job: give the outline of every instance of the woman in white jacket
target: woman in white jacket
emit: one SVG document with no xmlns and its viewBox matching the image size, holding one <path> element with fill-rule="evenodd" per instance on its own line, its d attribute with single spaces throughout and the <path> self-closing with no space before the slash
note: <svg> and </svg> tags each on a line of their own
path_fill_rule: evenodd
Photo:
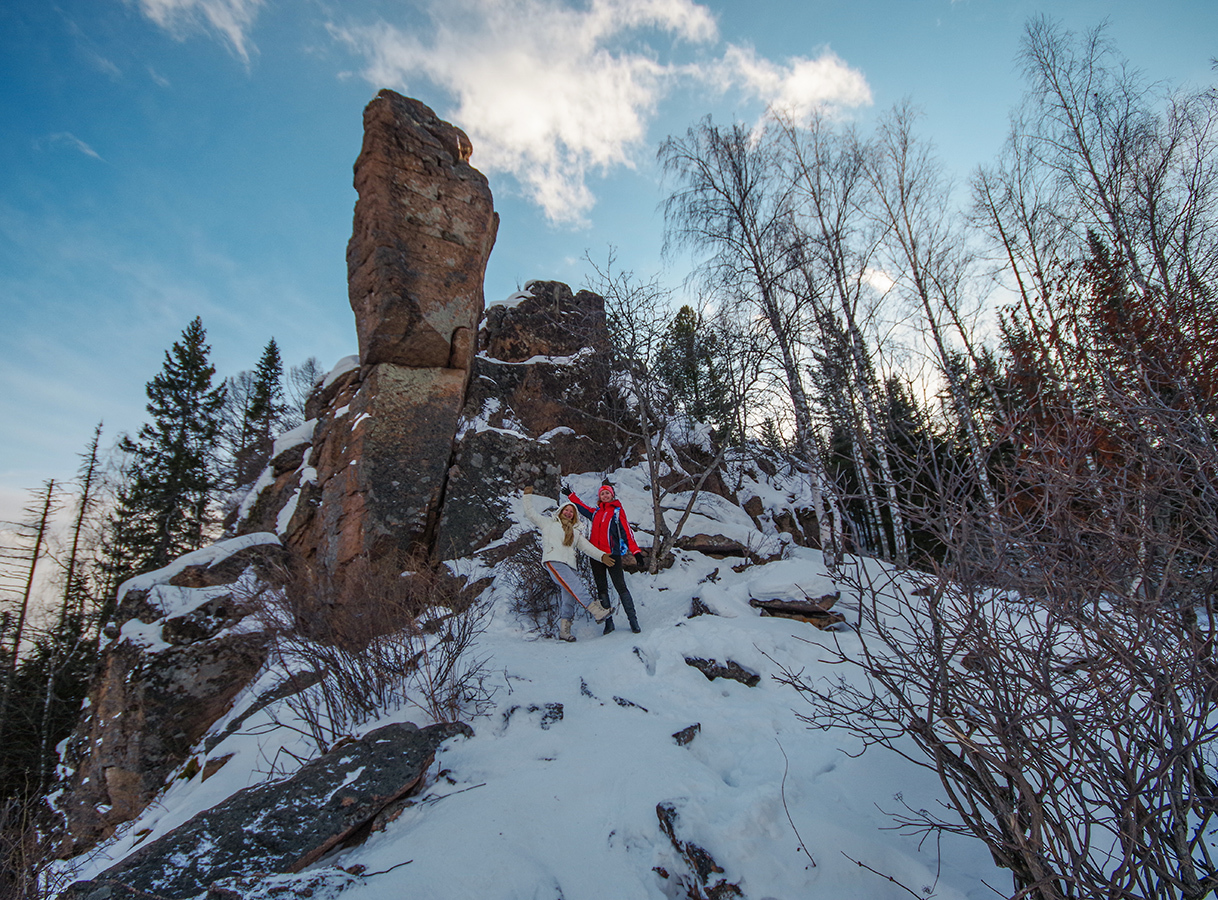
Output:
<svg viewBox="0 0 1218 900">
<path fill-rule="evenodd" d="M 612 611 L 592 598 L 576 571 L 576 550 L 611 567 L 615 562 L 608 553 L 603 553 L 589 542 L 580 529 L 576 507 L 569 501 L 560 501 L 554 516 L 542 517 L 534 509 L 532 503 L 533 487 L 525 487 L 523 498 L 525 514 L 541 533 L 543 566 L 560 591 L 559 620 L 559 639 L 566 641 L 576 641 L 571 629 L 576 601 L 589 611 L 598 623 L 610 615 Z"/>
</svg>

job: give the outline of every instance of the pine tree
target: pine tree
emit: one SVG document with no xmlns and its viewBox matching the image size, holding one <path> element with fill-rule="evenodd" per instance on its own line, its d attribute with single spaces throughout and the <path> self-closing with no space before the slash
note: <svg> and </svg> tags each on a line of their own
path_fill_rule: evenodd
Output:
<svg viewBox="0 0 1218 900">
<path fill-rule="evenodd" d="M 194 319 L 166 354 L 162 370 L 147 384 L 148 410 L 153 420 L 142 427 L 136 439 L 124 438 L 120 448 L 130 456 L 126 469 L 128 482 L 120 491 L 110 530 L 110 565 L 127 571 L 114 573 L 128 576 L 162 567 L 181 554 L 203 546 L 210 522 L 210 506 L 217 484 L 215 447 L 220 431 L 220 413 L 225 397 L 224 386 L 212 387 L 215 370 L 208 358 L 210 348 L 200 318 Z"/>
</svg>

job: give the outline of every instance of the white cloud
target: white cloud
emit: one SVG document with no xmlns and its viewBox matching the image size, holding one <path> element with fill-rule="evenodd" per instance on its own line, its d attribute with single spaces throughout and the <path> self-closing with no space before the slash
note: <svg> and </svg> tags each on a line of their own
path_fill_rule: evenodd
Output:
<svg viewBox="0 0 1218 900">
<path fill-rule="evenodd" d="M 815 58 L 795 57 L 780 65 L 758 56 L 752 48 L 730 44 L 715 75 L 722 88 L 741 86 L 776 110 L 800 119 L 819 109 L 831 106 L 863 106 L 872 103 L 871 92 L 863 73 L 850 67 L 828 49 Z"/>
<path fill-rule="evenodd" d="M 365 60 L 361 75 L 374 85 L 409 93 L 421 78 L 453 98 L 453 106 L 438 111 L 467 131 L 475 148 L 475 164 L 484 171 L 510 173 L 553 222 L 580 224 L 596 201 L 588 185 L 590 175 L 632 165 L 659 102 L 676 84 L 694 82 L 721 91 L 738 90 L 797 115 L 830 105 L 858 105 L 871 102 L 865 77 L 828 51 L 813 59 L 795 58 L 781 65 L 757 56 L 754 51 L 729 44 L 722 58 L 711 63 L 685 64 L 674 61 L 679 43 L 712 45 L 720 39 L 713 14 L 694 0 L 591 0 L 577 5 L 565 0 L 419 0 L 431 26 L 401 30 L 391 24 L 331 26 L 331 33 Z"/>
<path fill-rule="evenodd" d="M 556 0 L 429 0 L 427 7 L 433 26 L 431 34 L 406 33 L 386 23 L 370 27 L 332 27 L 334 34 L 367 59 L 362 75 L 376 86 L 409 92 L 411 83 L 423 77 L 455 98 L 455 109 L 443 111 L 471 135 L 479 168 L 511 173 L 553 222 L 579 222 L 595 201 L 586 183 L 589 173 L 631 164 L 631 152 L 645 139 L 646 123 L 676 70 L 660 61 L 647 43 L 626 45 L 626 39 L 648 32 L 663 35 L 669 41 L 709 42 L 717 36 L 716 24 L 708 11 L 691 0 L 594 0 L 578 10 Z"/>
<path fill-rule="evenodd" d="M 192 30 L 214 31 L 220 35 L 243 62 L 248 62 L 250 53 L 255 48 L 249 38 L 249 32 L 265 0 L 136 0 L 141 12 L 159 26 L 179 37 Z"/>
<path fill-rule="evenodd" d="M 869 267 L 864 271 L 862 280 L 866 284 L 882 295 L 884 295 L 891 291 L 896 285 L 896 280 L 887 273 L 881 269 Z"/>
</svg>

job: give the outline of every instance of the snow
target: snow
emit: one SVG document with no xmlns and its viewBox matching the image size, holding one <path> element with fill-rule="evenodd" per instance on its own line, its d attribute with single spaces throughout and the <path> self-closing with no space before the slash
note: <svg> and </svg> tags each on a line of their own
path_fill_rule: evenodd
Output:
<svg viewBox="0 0 1218 900">
<path fill-rule="evenodd" d="M 512 308 L 518 306 L 520 302 L 528 299 L 532 299 L 532 294 L 528 291 L 526 286 L 526 290 L 516 291 L 503 300 L 493 301 L 487 304 L 488 307 L 493 306 L 502 306 Z"/>
<path fill-rule="evenodd" d="M 210 566 L 220 562 L 237 552 L 252 547 L 267 544 L 279 544 L 279 539 L 276 535 L 265 532 L 256 532 L 221 541 L 179 557 L 167 566 L 129 579 L 120 586 L 117 597 L 120 601 L 129 590 L 148 590 L 157 586 L 161 586 L 188 567 L 197 565 Z M 182 613 L 167 613 L 167 615 L 178 615 Z"/>
<path fill-rule="evenodd" d="M 748 597 L 819 595 L 839 588 L 816 552 L 792 547 L 783 561 L 732 570 L 732 562 L 679 551 L 674 568 L 656 575 L 628 575 L 644 632 L 632 636 L 620 614 L 611 636 L 583 617 L 575 623 L 576 644 L 565 644 L 539 635 L 512 613 L 506 584 L 490 588 L 491 617 L 478 645 L 496 691 L 490 715 L 471 720 L 476 737 L 446 742 L 416 804 L 360 846 L 337 852 L 284 883 L 359 866 L 379 875 L 343 880 L 342 900 L 396 900 L 402 896 L 651 900 L 686 896 L 674 882 L 687 869 L 658 825 L 657 804 L 670 803 L 678 812 L 677 835 L 706 849 L 749 899 L 862 897 L 897 900 L 909 893 L 849 861 L 858 860 L 920 893 L 928 886 L 942 900 L 993 895 L 981 883 L 1008 884 L 980 843 L 947 836 L 939 847 L 893 831 L 886 810 L 935 807 L 943 793 L 933 774 L 875 749 L 858 758 L 858 744 L 838 733 L 811 731 L 794 715 L 804 701 L 774 679 L 784 666 L 814 678 L 839 675 L 820 660 L 835 642 L 857 650 L 858 641 L 846 625 L 829 634 L 792 620 L 758 616 Z M 174 779 L 158 802 L 80 865 L 76 878 L 94 877 L 109 864 L 246 786 L 289 773 L 314 750 L 290 727 L 291 713 L 281 705 L 256 712 L 206 756 L 234 755 L 211 779 Z M 684 661 L 691 656 L 739 663 L 763 676 L 755 688 L 721 679 L 712 682 Z M 647 512 L 637 473 L 615 473 L 619 495 L 635 518 Z M 268 670 L 238 698 L 231 713 L 212 728 L 215 735 L 282 675 Z M 361 733 L 395 720 L 428 721 L 418 708 L 405 707 L 361 726 Z M 600 482 L 598 474 L 568 476 L 572 487 L 587 497 Z M 678 746 L 672 735 L 698 722 L 702 729 L 688 746 Z M 719 614 L 687 618 L 694 596 Z M 550 704 L 562 704 L 561 721 L 543 719 Z M 474 563 L 450 562 L 453 570 L 477 575 Z M 837 608 L 850 616 L 853 599 L 846 594 Z M 743 526 L 734 518 L 716 531 Z M 712 501 L 703 511 L 725 513 Z"/>
<path fill-rule="evenodd" d="M 308 444 L 312 442 L 315 428 L 317 423 L 317 419 L 309 419 L 299 426 L 281 434 L 275 440 L 270 456 L 272 460 L 288 450 L 303 444 Z"/>
<path fill-rule="evenodd" d="M 298 488 L 284 505 L 277 515 L 276 522 L 276 533 L 281 536 L 285 534 L 292 517 L 297 507 L 302 490 Z"/>
<path fill-rule="evenodd" d="M 576 364 L 584 357 L 595 352 L 590 348 L 583 348 L 574 354 L 566 356 L 535 355 L 526 360 L 520 361 L 508 361 L 489 356 L 485 351 L 481 351 L 477 354 L 478 358 L 486 359 L 499 365 L 508 366 L 527 366 L 541 364 L 545 364 L 557 366 L 571 366 Z"/>
<path fill-rule="evenodd" d="M 537 440 L 540 444 L 548 442 L 555 437 L 566 434 L 575 434 L 574 429 L 566 426 L 558 426 L 546 432 L 538 437 Z"/>
<path fill-rule="evenodd" d="M 275 476 L 273 467 L 268 465 L 263 469 L 258 478 L 245 495 L 242 500 L 238 509 L 237 521 L 244 521 L 254 506 L 263 490 L 275 483 Z"/>
<path fill-rule="evenodd" d="M 322 384 L 323 389 L 329 386 L 341 377 L 351 371 L 359 368 L 360 364 L 358 355 L 352 355 L 341 358 L 325 378 Z"/>
</svg>

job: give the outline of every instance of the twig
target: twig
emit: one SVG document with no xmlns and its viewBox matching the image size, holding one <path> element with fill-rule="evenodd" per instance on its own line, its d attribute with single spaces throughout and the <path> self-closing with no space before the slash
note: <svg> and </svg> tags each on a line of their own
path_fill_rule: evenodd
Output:
<svg viewBox="0 0 1218 900">
<path fill-rule="evenodd" d="M 785 784 L 789 768 L 789 760 L 786 753 L 780 742 L 776 738 L 776 742 L 784 758 L 784 774 L 780 786 L 780 793 L 785 813 L 788 820 L 799 841 L 799 847 L 809 859 L 812 867 L 816 867 L 817 863 L 806 847 L 806 845 L 793 820 L 788 807 L 785 795 Z"/>
<path fill-rule="evenodd" d="M 414 860 L 407 860 L 382 871 L 367 873 L 360 873 L 358 877 L 364 878 L 368 878 L 389 873 L 396 869 L 406 865 L 411 864 Z"/>
<path fill-rule="evenodd" d="M 919 900 L 925 900 L 925 896 L 916 892 L 900 882 L 892 876 L 882 873 L 860 861 L 854 859 L 843 851 L 839 851 L 849 860 L 858 866 L 883 878 L 910 894 Z M 932 894 L 926 896 L 935 896 Z"/>
<path fill-rule="evenodd" d="M 433 804 L 443 799 L 480 787 L 486 786 L 486 783 L 479 784 L 470 786 L 466 788 L 441 795 L 434 795 L 423 799 L 419 801 L 419 805 L 428 804 Z"/>
</svg>

